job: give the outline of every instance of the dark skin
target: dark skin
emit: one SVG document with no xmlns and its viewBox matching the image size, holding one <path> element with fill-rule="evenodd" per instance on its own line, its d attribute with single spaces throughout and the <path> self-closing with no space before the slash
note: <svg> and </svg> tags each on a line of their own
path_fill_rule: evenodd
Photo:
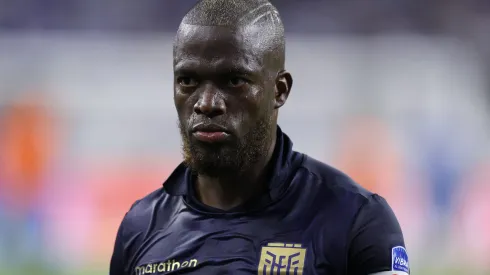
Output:
<svg viewBox="0 0 490 275">
<path fill-rule="evenodd" d="M 263 142 L 266 150 L 240 173 L 235 173 L 211 176 L 202 173 L 198 173 L 195 187 L 199 200 L 206 205 L 223 210 L 227 210 L 242 204 L 265 190 L 266 168 L 272 156 L 275 144 L 278 109 L 284 105 L 289 95 L 292 84 L 292 76 L 283 69 L 284 64 L 276 59 L 265 45 L 262 30 L 259 26 L 252 26 L 237 28 L 191 25 L 181 24 L 174 47 L 174 99 L 182 133 L 195 148 L 204 155 L 214 152 L 225 155 L 232 151 L 234 142 L 248 142 L 245 137 L 262 118 L 270 119 L 271 123 Z M 229 142 L 210 145 L 195 140 L 192 135 L 192 127 L 200 123 L 212 123 L 225 127 L 230 135 Z"/>
</svg>

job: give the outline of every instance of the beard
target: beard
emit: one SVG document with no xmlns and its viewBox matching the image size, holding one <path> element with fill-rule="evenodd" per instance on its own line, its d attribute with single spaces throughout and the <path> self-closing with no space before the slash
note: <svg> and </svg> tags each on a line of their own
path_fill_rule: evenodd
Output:
<svg viewBox="0 0 490 275">
<path fill-rule="evenodd" d="M 204 143 L 197 141 L 191 139 L 185 126 L 179 121 L 179 127 L 182 140 L 182 149 L 184 162 L 193 172 L 198 174 L 216 178 L 224 178 L 242 175 L 252 167 L 263 155 L 267 153 L 270 145 L 273 122 L 272 116 L 268 114 L 257 121 L 257 123 L 242 137 L 233 136 L 231 140 L 224 143 L 212 144 Z"/>
</svg>

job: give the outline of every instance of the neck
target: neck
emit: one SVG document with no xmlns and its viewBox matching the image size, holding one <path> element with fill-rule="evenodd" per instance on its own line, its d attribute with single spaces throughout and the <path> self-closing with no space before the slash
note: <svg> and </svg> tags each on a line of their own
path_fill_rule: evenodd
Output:
<svg viewBox="0 0 490 275">
<path fill-rule="evenodd" d="M 245 172 L 239 175 L 229 176 L 222 178 L 211 177 L 203 175 L 198 175 L 196 183 L 196 193 L 200 201 L 204 204 L 222 210 L 228 210 L 238 206 L 266 191 L 267 185 L 266 183 L 268 167 L 273 154 L 276 142 L 275 130 L 273 136 L 268 152 L 251 167 Z"/>
</svg>

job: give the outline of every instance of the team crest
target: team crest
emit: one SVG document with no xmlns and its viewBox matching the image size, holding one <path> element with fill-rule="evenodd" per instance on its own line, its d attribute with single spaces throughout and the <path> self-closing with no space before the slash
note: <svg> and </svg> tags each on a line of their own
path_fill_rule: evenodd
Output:
<svg viewBox="0 0 490 275">
<path fill-rule="evenodd" d="M 258 268 L 258 275 L 299 275 L 303 274 L 304 264 L 306 256 L 306 248 L 302 248 L 301 244 L 270 243 L 269 243 L 267 246 L 262 247 L 260 260 Z"/>
</svg>

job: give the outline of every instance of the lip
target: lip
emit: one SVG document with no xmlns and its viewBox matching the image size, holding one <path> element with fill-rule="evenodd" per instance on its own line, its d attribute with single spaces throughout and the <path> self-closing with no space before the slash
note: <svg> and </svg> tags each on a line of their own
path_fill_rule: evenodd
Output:
<svg viewBox="0 0 490 275">
<path fill-rule="evenodd" d="M 195 138 L 203 142 L 211 143 L 222 142 L 227 139 L 230 135 L 229 131 L 226 128 L 216 124 L 199 124 L 195 126 L 194 126 L 192 130 L 192 133 Z"/>
<path fill-rule="evenodd" d="M 192 130 L 193 133 L 198 132 L 220 132 L 229 133 L 228 129 L 222 126 L 215 124 L 206 124 L 200 123 L 202 124 L 198 124 L 193 127 Z"/>
</svg>

